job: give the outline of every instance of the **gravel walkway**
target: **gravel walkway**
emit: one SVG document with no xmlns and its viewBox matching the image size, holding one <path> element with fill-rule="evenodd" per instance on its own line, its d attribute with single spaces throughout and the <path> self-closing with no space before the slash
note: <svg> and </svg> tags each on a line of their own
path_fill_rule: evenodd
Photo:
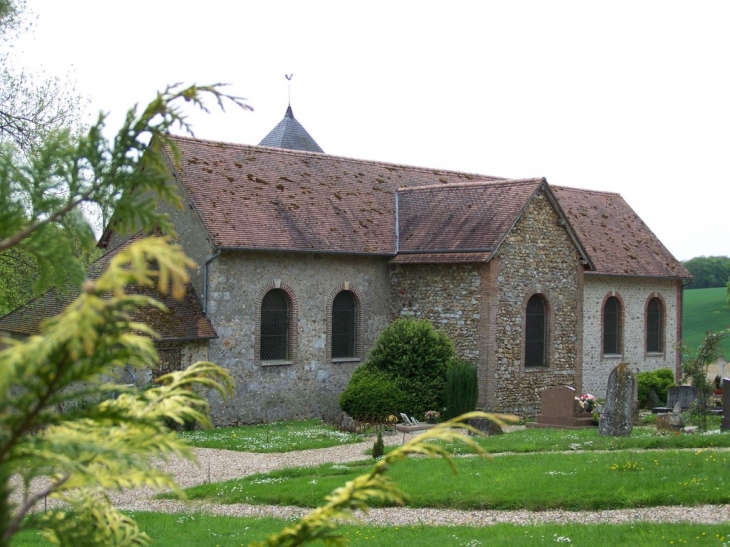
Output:
<svg viewBox="0 0 730 547">
<path fill-rule="evenodd" d="M 671 506 L 635 509 L 596 511 L 567 511 L 557 510 L 537 512 L 523 510 L 511 511 L 462 511 L 458 510 L 391 508 L 370 510 L 367 514 L 357 514 L 362 522 L 378 525 L 460 525 L 484 526 L 500 523 L 525 525 L 548 523 L 628 523 L 641 521 L 670 523 L 679 522 L 703 524 L 730 524 L 730 505 L 708 505 L 696 507 Z M 208 449 L 194 449 L 200 465 L 178 458 L 160 465 L 174 475 L 179 485 L 184 488 L 207 482 L 217 482 L 286 467 L 318 465 L 322 463 L 356 461 L 366 458 L 364 452 L 373 445 L 371 441 L 322 449 L 284 453 L 264 454 Z M 148 488 L 109 493 L 116 507 L 124 510 L 175 513 L 202 513 L 230 516 L 265 516 L 296 519 L 310 510 L 304 508 L 239 504 L 221 505 L 196 501 L 152 500 L 156 492 Z M 387 445 L 397 445 L 413 436 L 397 434 L 383 438 Z"/>
</svg>

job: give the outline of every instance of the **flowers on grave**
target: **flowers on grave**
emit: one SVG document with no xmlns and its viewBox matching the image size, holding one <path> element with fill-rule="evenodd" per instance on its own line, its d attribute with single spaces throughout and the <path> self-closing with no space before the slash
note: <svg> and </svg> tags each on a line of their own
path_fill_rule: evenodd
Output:
<svg viewBox="0 0 730 547">
<path fill-rule="evenodd" d="M 398 417 L 392 414 L 386 418 L 387 423 L 390 424 L 394 424 L 398 422 Z"/>
<path fill-rule="evenodd" d="M 580 404 L 583 409 L 587 412 L 592 412 L 596 404 L 596 398 L 594 395 L 587 393 L 583 393 L 579 399 Z"/>
<path fill-rule="evenodd" d="M 430 410 L 425 412 L 425 417 L 428 423 L 430 423 L 434 424 L 438 422 L 438 418 L 440 417 L 440 413 L 437 411 Z"/>
</svg>

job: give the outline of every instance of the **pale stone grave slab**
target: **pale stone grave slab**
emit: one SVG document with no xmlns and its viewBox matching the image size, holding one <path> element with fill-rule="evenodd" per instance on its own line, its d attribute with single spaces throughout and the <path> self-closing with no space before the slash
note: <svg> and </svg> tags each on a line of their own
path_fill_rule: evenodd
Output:
<svg viewBox="0 0 730 547">
<path fill-rule="evenodd" d="M 606 402 L 599 424 L 599 434 L 606 436 L 630 436 L 633 428 L 633 416 L 635 407 L 634 394 L 636 390 L 636 376 L 626 363 L 620 363 L 611 372 L 608 380 Z"/>
<path fill-rule="evenodd" d="M 697 389 L 693 386 L 673 386 L 668 389 L 667 398 L 667 406 L 673 408 L 679 401 L 682 411 L 689 409 L 691 405 L 697 398 Z"/>
</svg>

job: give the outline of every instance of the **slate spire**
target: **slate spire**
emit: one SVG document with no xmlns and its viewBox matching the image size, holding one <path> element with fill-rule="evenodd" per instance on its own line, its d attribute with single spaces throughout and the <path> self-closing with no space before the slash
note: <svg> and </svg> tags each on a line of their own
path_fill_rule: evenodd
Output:
<svg viewBox="0 0 730 547">
<path fill-rule="evenodd" d="M 299 122 L 294 117 L 291 105 L 288 105 L 284 118 L 260 141 L 259 145 L 287 149 L 324 153 L 322 149 Z"/>
</svg>

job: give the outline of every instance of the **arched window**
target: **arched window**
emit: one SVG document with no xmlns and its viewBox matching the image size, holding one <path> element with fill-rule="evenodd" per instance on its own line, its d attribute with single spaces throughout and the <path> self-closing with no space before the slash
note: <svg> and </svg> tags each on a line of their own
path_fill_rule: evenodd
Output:
<svg viewBox="0 0 730 547">
<path fill-rule="evenodd" d="M 272 289 L 265 294 L 261 306 L 261 324 L 260 357 L 261 361 L 284 360 L 289 359 L 289 334 L 290 312 L 289 300 L 285 291 L 280 289 Z"/>
<path fill-rule="evenodd" d="M 621 354 L 621 308 L 618 298 L 611 296 L 605 301 L 603 312 L 603 354 Z"/>
<path fill-rule="evenodd" d="M 355 295 L 351 292 L 346 290 L 338 293 L 333 301 L 332 308 L 332 322 L 331 355 L 333 359 L 338 358 L 356 357 L 357 325 L 357 301 Z"/>
<path fill-rule="evenodd" d="M 535 294 L 528 301 L 526 311 L 525 340 L 525 367 L 544 367 L 548 365 L 547 356 L 547 311 L 544 299 L 539 295 Z"/>
<path fill-rule="evenodd" d="M 648 302 L 646 314 L 646 352 L 661 353 L 663 350 L 663 317 L 661 300 L 656 297 L 652 297 Z"/>
</svg>

